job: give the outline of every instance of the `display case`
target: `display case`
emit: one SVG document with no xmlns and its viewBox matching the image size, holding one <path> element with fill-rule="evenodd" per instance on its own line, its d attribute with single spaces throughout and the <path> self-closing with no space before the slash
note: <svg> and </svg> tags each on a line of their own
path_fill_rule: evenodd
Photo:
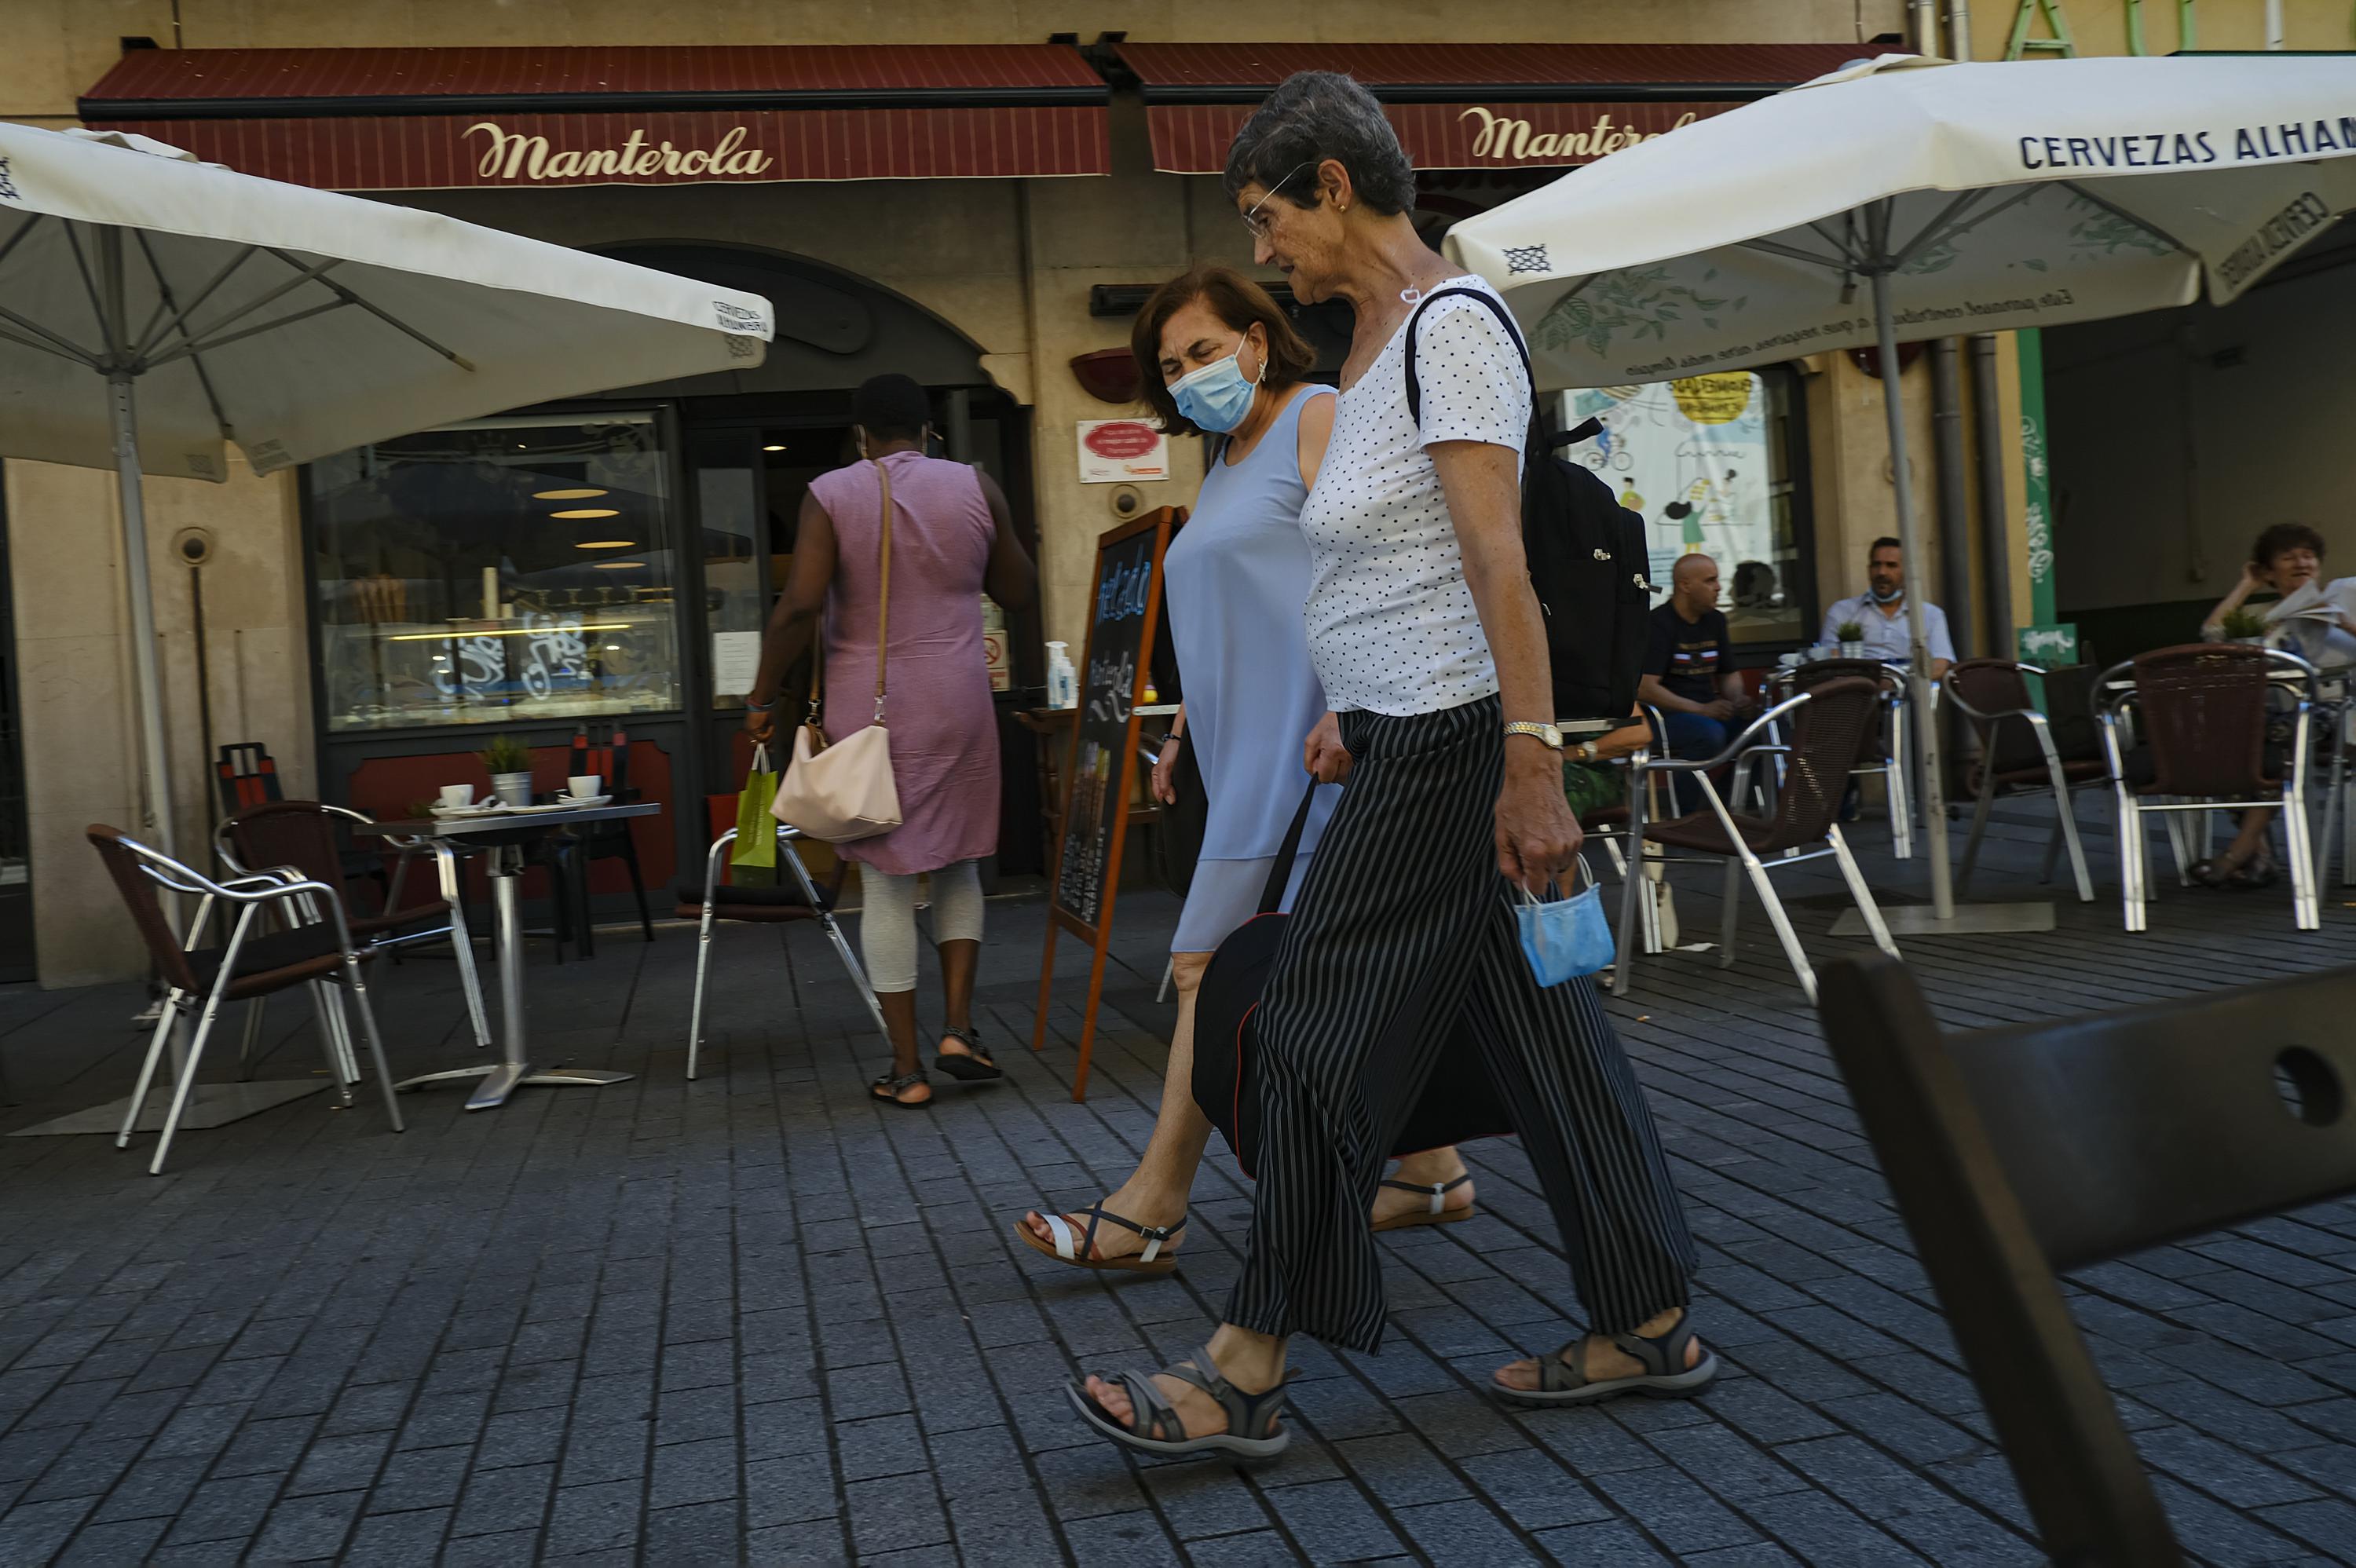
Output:
<svg viewBox="0 0 2356 1568">
<path fill-rule="evenodd" d="M 477 421 L 355 450 L 306 466 L 324 725 L 330 733 L 676 711 L 683 700 L 677 593 L 679 534 L 657 414 L 629 411 L 584 416 L 522 416 Z"/>
</svg>

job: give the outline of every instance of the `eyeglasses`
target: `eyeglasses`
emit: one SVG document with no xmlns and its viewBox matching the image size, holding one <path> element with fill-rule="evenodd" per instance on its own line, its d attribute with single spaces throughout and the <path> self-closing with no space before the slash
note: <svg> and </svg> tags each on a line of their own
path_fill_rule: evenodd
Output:
<svg viewBox="0 0 2356 1568">
<path fill-rule="evenodd" d="M 1272 187 L 1254 207 L 1243 216 L 1248 228 L 1256 238 L 1265 240 L 1269 235 L 1273 220 L 1273 215 L 1262 217 L 1262 210 L 1282 187 L 1303 170 L 1314 166 L 1320 160 L 1312 159 L 1298 165 Z"/>
</svg>

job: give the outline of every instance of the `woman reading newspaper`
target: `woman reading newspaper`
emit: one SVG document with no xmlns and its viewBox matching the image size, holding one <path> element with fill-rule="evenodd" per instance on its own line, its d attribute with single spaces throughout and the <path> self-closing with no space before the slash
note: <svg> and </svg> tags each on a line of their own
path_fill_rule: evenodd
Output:
<svg viewBox="0 0 2356 1568">
<path fill-rule="evenodd" d="M 2222 641 L 2228 617 L 2240 611 L 2253 595 L 2271 592 L 2280 597 L 2264 612 L 2267 641 L 2323 667 L 2356 666 L 2356 578 L 2326 582 L 2320 578 L 2326 541 L 2315 529 L 2295 522 L 2270 526 L 2256 536 L 2240 581 L 2212 609 L 2201 626 L 2204 640 Z M 2271 830 L 2277 812 L 2274 807 L 2244 810 L 2236 837 L 2222 853 L 2194 864 L 2190 874 L 2203 885 L 2254 889 L 2270 886 L 2279 875 L 2271 847 Z M 2291 731 L 2286 723 L 2279 737 L 2270 723 L 2265 763 L 2269 771 L 2279 767 Z"/>
</svg>

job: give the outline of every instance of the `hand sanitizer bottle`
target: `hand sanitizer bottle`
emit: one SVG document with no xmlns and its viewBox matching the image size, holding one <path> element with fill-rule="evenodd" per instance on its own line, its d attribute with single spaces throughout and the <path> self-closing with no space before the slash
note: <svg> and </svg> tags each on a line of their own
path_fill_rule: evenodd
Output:
<svg viewBox="0 0 2356 1568">
<path fill-rule="evenodd" d="M 1047 696 L 1050 709 L 1064 709 L 1076 707 L 1076 675 L 1067 653 L 1068 644 L 1062 641 L 1049 641 L 1046 645 L 1048 651 Z"/>
</svg>

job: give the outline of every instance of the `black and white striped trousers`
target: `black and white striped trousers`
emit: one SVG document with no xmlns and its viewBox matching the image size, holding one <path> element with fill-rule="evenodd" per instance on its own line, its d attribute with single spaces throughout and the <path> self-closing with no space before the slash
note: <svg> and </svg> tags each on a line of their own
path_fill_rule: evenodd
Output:
<svg viewBox="0 0 2356 1568">
<path fill-rule="evenodd" d="M 1287 925 L 1256 1023 L 1264 1101 L 1257 1200 L 1244 1264 L 1225 1318 L 1273 1336 L 1303 1333 L 1354 1350 L 1376 1349 L 1387 1314 L 1376 1244 L 1366 1221 L 1389 1149 L 1432 1072 L 1488 1072 L 1547 1194 L 1592 1330 L 1622 1333 L 1687 1300 L 1695 1252 L 1646 1103 L 1590 979 L 1541 988 L 1520 949 L 1509 884 L 1494 869 L 1494 807 L 1505 767 L 1500 704 L 1493 698 L 1445 711 L 1408 717 L 1344 713 L 1342 734 L 1355 763 Z M 1390 1031 L 1392 1019 L 1419 999 L 1430 1004 L 1425 1028 Z"/>
</svg>

